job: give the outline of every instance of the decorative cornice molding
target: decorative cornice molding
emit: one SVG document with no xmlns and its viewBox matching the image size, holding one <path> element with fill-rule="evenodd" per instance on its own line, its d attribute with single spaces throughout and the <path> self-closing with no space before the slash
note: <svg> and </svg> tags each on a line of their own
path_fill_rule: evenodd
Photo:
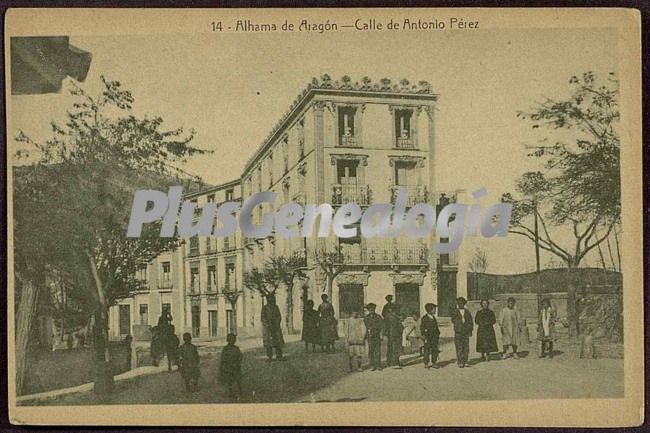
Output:
<svg viewBox="0 0 650 433">
<path fill-rule="evenodd" d="M 426 157 L 422 156 L 404 155 L 388 155 L 389 162 L 389 166 L 393 168 L 395 161 L 415 162 L 420 168 L 424 167 L 424 164 Z"/>
<path fill-rule="evenodd" d="M 330 154 L 331 160 L 331 165 L 336 165 L 337 160 L 355 160 L 359 161 L 364 166 L 368 165 L 367 158 L 368 160 L 368 155 L 355 154 L 349 153 L 344 154 Z"/>
</svg>

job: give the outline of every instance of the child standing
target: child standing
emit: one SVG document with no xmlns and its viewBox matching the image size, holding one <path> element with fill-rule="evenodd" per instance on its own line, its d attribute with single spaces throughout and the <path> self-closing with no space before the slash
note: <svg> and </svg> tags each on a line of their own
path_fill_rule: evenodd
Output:
<svg viewBox="0 0 650 433">
<path fill-rule="evenodd" d="M 548 298 L 542 299 L 541 310 L 539 314 L 538 329 L 538 338 L 541 342 L 541 353 L 540 358 L 544 358 L 547 354 L 549 359 L 553 357 L 553 343 L 555 334 L 555 330 L 556 313 Z"/>
<path fill-rule="evenodd" d="M 196 346 L 191 343 L 192 339 L 190 333 L 184 333 L 183 338 L 184 344 L 179 347 L 178 352 L 178 361 L 181 374 L 185 383 L 185 389 L 188 392 L 198 389 L 198 383 L 200 375 L 200 371 L 199 366 L 200 360 Z"/>
<path fill-rule="evenodd" d="M 350 371 L 362 371 L 362 359 L 366 354 L 366 349 L 365 338 L 367 330 L 363 319 L 358 312 L 354 311 L 348 320 L 346 326 L 346 342 L 348 350 Z M 356 358 L 356 366 L 355 368 L 354 358 Z"/>
<path fill-rule="evenodd" d="M 508 348 L 512 347 L 512 356 L 514 359 L 518 359 L 517 349 L 521 345 L 524 322 L 519 311 L 515 307 L 516 301 L 514 297 L 508 297 L 506 307 L 501 310 L 499 322 L 502 338 L 503 352 L 502 359 L 508 359 Z"/>
<path fill-rule="evenodd" d="M 236 336 L 230 332 L 227 336 L 227 344 L 222 350 L 220 367 L 219 372 L 219 382 L 227 386 L 229 399 L 238 399 L 241 395 L 241 369 L 242 355 L 240 349 L 235 345 L 236 341 Z"/>
</svg>

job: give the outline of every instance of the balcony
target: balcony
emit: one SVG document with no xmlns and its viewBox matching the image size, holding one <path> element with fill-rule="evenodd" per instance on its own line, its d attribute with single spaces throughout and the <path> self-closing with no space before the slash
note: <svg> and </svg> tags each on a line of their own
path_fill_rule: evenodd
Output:
<svg viewBox="0 0 650 433">
<path fill-rule="evenodd" d="M 348 185 L 334 184 L 332 187 L 332 205 L 340 205 L 352 202 L 361 205 L 369 205 L 372 200 L 372 194 L 369 185 Z"/>
<path fill-rule="evenodd" d="M 391 201 L 394 205 L 397 198 L 398 189 L 402 188 L 406 188 L 408 192 L 407 206 L 413 206 L 419 203 L 428 203 L 429 197 L 429 193 L 428 188 L 424 185 L 409 186 L 401 185 L 395 185 L 390 187 Z"/>
<path fill-rule="evenodd" d="M 428 247 L 422 244 L 412 242 L 408 243 L 372 242 L 365 242 L 367 243 L 352 245 L 346 245 L 341 248 L 341 263 L 357 265 L 428 265 Z"/>
<path fill-rule="evenodd" d="M 339 146 L 344 147 L 361 147 L 360 143 L 357 137 L 350 135 L 341 135 L 340 138 L 339 142 Z"/>
<path fill-rule="evenodd" d="M 457 268 L 458 266 L 458 251 L 454 251 L 448 254 L 440 254 L 439 257 L 439 262 L 441 267 L 444 268 Z"/>
<path fill-rule="evenodd" d="M 223 251 L 226 251 L 231 250 L 236 248 L 236 245 L 234 236 L 223 237 Z"/>
<path fill-rule="evenodd" d="M 410 137 L 398 137 L 396 140 L 396 148 L 405 149 L 414 149 L 416 148 L 415 144 L 415 140 L 414 140 Z"/>
<path fill-rule="evenodd" d="M 161 281 L 159 281 L 158 285 L 158 289 L 161 290 L 169 290 L 173 289 L 173 283 L 171 280 L 167 279 L 165 281 L 165 279 Z"/>
<path fill-rule="evenodd" d="M 149 284 L 147 280 L 136 280 L 133 291 L 136 292 L 148 292 L 149 290 Z"/>
</svg>

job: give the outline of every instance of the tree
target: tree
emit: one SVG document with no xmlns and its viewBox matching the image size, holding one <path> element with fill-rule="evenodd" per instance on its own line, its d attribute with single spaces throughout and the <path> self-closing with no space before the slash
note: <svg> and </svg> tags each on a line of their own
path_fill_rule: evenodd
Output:
<svg viewBox="0 0 650 433">
<path fill-rule="evenodd" d="M 315 261 L 326 276 L 326 293 L 330 299 L 332 295 L 333 283 L 336 277 L 345 270 L 345 266 L 342 260 L 342 252 L 340 246 L 332 251 L 328 251 L 324 249 L 319 250 L 315 250 L 313 256 Z"/>
<path fill-rule="evenodd" d="M 593 72 L 587 72 L 580 78 L 574 76 L 568 81 L 573 91 L 567 100 L 557 101 L 548 98 L 528 112 L 519 112 L 517 116 L 533 122 L 532 128 L 536 130 L 543 126 L 546 132 L 556 133 L 559 137 L 554 144 L 548 145 L 549 137 L 544 137 L 542 143 L 532 146 L 533 151 L 529 156 L 542 159 L 545 163 L 546 175 L 538 171 L 523 174 L 518 180 L 516 186 L 518 197 L 508 192 L 502 196 L 502 201 L 513 205 L 509 232 L 528 238 L 540 248 L 549 252 L 561 259 L 569 270 L 578 267 L 587 254 L 606 240 L 620 219 L 620 139 L 615 127 L 620 117 L 618 109 L 618 83 L 614 74 L 610 74 L 605 84 L 600 84 Z M 568 310 L 570 334 L 577 335 L 577 320 L 579 313 L 577 306 L 576 287 L 568 273 Z M 573 234 L 572 246 L 560 242 L 554 227 L 567 227 Z M 541 232 L 535 228 L 539 221 Z"/>
<path fill-rule="evenodd" d="M 294 308 L 293 301 L 293 290 L 295 283 L 295 278 L 300 278 L 304 277 L 305 261 L 303 256 L 297 252 L 289 256 L 282 256 L 274 257 L 268 260 L 265 266 L 265 279 L 275 290 L 281 284 L 285 286 L 287 299 L 285 321 L 288 333 L 294 333 L 293 318 L 293 312 Z"/>
<path fill-rule="evenodd" d="M 486 273 L 488 265 L 487 253 L 482 249 L 477 247 L 471 260 L 468 265 L 471 272 L 480 273 Z"/>
<path fill-rule="evenodd" d="M 138 118 L 130 113 L 134 99 L 129 91 L 122 89 L 120 83 L 102 78 L 102 92 L 95 98 L 74 84 L 71 91 L 75 99 L 64 126 L 52 122 L 52 138 L 42 143 L 33 141 L 21 131 L 16 139 L 29 147 L 18 152 L 18 157 L 36 151 L 37 162 L 16 171 L 14 195 L 15 207 L 15 266 L 21 291 L 21 302 L 18 309 L 19 325 L 17 331 L 17 347 L 27 347 L 29 331 L 21 328 L 33 322 L 32 290 L 40 291 L 49 268 L 58 269 L 70 278 L 75 288 L 95 287 L 82 295 L 91 299 L 96 360 L 95 390 L 100 393 L 110 390 L 112 383 L 108 346 L 108 309 L 119 297 L 127 295 L 136 286 L 135 271 L 139 264 L 149 261 L 162 252 L 175 247 L 177 242 L 176 238 L 161 238 L 155 225 L 146 226 L 140 238 L 126 238 L 126 232 L 133 193 L 136 189 L 159 188 L 178 182 L 178 172 L 173 164 L 202 151 L 190 145 L 194 133 L 185 134 L 184 129 L 164 130 L 161 117 Z M 25 370 L 17 367 L 17 375 L 22 376 Z M 42 216 L 32 219 L 35 212 Z"/>
</svg>

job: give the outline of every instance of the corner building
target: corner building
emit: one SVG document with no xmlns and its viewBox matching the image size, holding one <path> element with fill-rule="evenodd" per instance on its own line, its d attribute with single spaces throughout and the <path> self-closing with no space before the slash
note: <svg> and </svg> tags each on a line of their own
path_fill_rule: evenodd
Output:
<svg viewBox="0 0 650 433">
<path fill-rule="evenodd" d="M 200 206 L 211 200 L 246 199 L 256 192 L 272 191 L 277 194 L 275 209 L 286 203 L 315 204 L 330 203 L 335 211 L 344 203 L 355 202 L 365 210 L 371 203 L 394 203 L 398 187 L 408 188 L 408 206 L 426 202 L 438 208 L 458 199 L 460 191 L 438 191 L 435 180 L 436 151 L 435 128 L 435 108 L 438 97 L 424 80 L 414 85 L 403 79 L 397 83 L 385 78 L 374 84 L 368 77 L 354 83 L 347 75 L 337 82 L 325 75 L 308 85 L 246 164 L 240 179 L 186 196 Z M 175 298 L 184 304 L 173 308 L 183 315 L 174 321 L 198 337 L 223 337 L 227 331 L 248 335 L 261 335 L 260 313 L 264 300 L 260 294 L 244 286 L 243 273 L 262 266 L 272 257 L 300 254 L 305 258 L 306 278 L 296 282 L 291 294 L 282 285 L 275 294 L 283 315 L 283 326 L 301 330 L 303 301 L 310 298 L 319 306 L 321 294 L 327 291 L 327 276 L 314 258 L 315 251 L 337 251 L 331 298 L 338 318 L 344 320 L 371 301 L 382 307 L 386 295 L 392 294 L 402 313 L 422 315 L 425 302 L 436 302 L 440 318 L 448 317 L 455 305 L 455 297 L 465 295 L 466 287 L 459 273 L 457 254 L 437 255 L 430 247 L 437 240 L 433 231 L 429 238 L 337 238 L 331 233 L 328 239 L 316 239 L 317 223 L 312 237 L 286 238 L 273 235 L 263 239 L 246 238 L 239 230 L 230 238 L 192 238 L 173 253 L 182 267 L 178 282 L 182 295 Z M 253 221 L 260 222 L 263 214 L 274 211 L 272 205 L 263 205 L 254 210 Z"/>
</svg>

